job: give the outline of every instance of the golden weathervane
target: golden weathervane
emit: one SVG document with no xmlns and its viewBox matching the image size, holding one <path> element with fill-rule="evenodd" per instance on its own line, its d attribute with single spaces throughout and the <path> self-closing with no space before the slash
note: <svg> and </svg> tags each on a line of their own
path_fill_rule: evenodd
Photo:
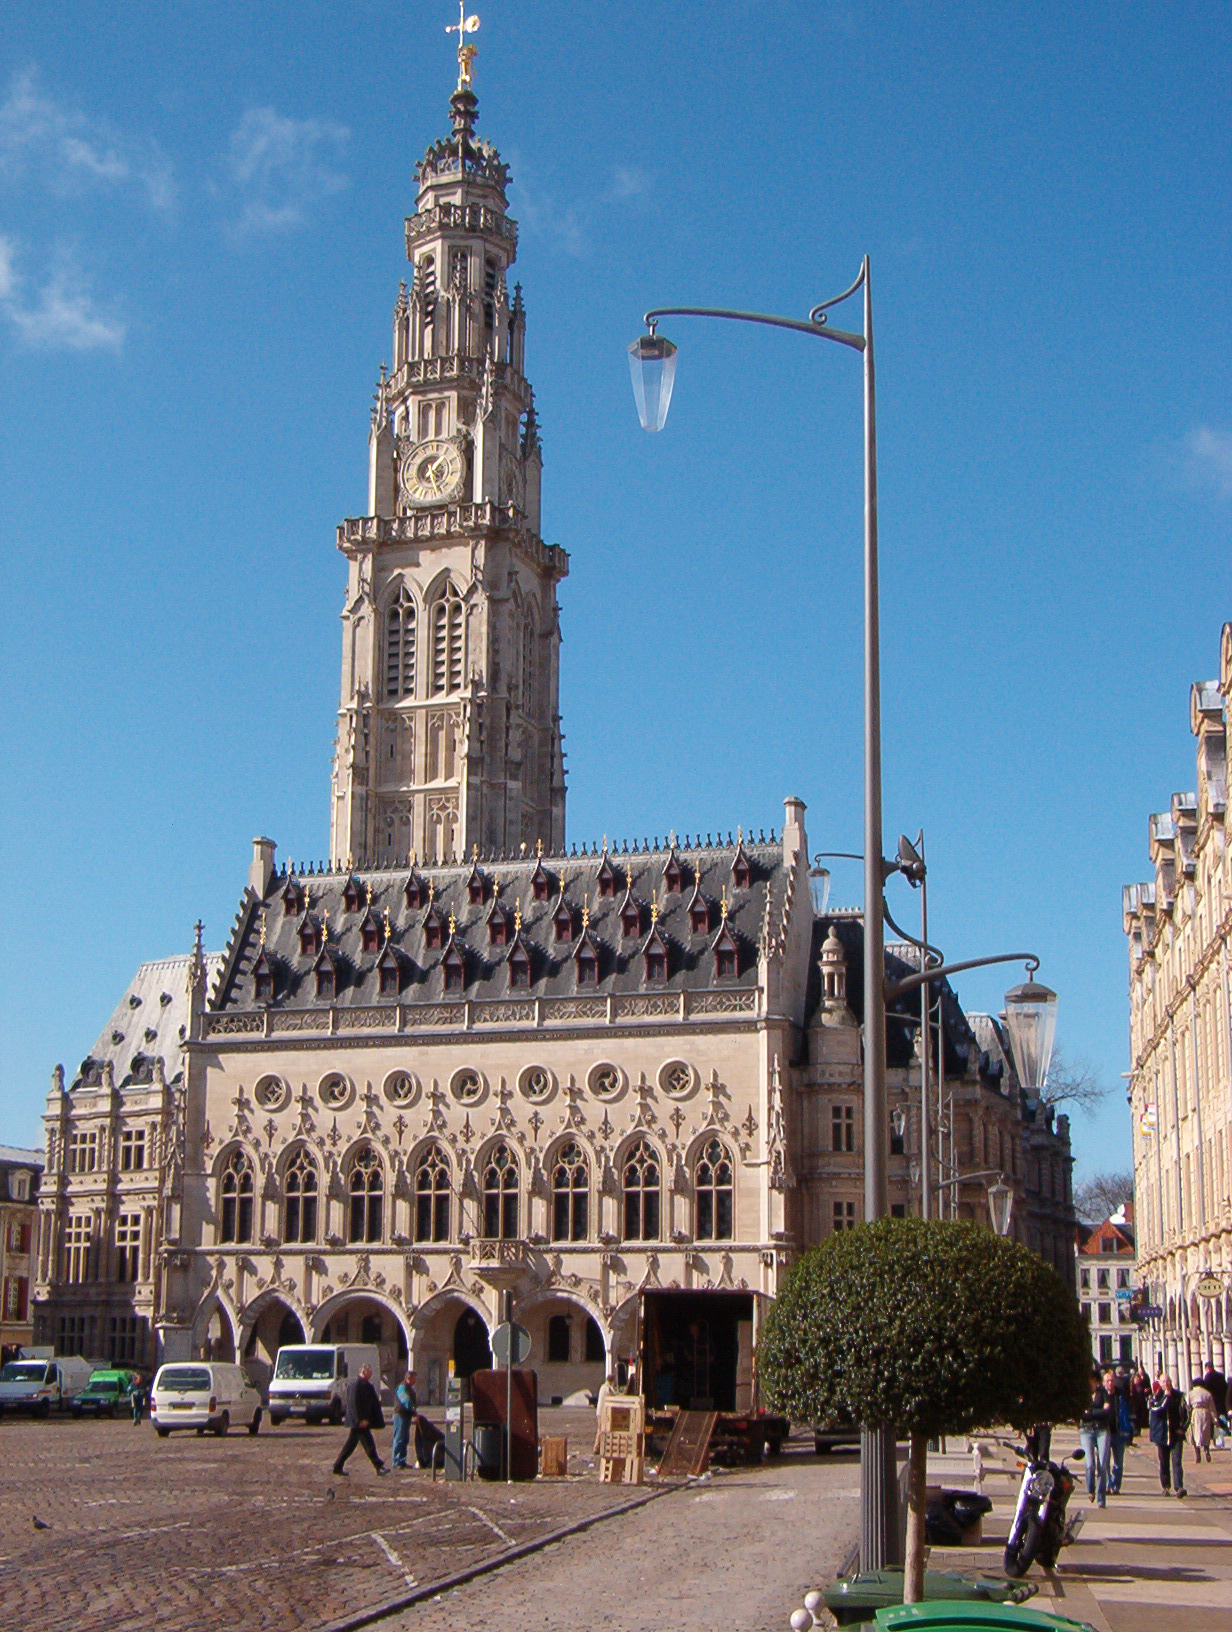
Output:
<svg viewBox="0 0 1232 1632">
<path fill-rule="evenodd" d="M 480 18 L 477 14 L 467 15 L 465 9 L 465 0 L 459 0 L 459 22 L 455 25 L 447 25 L 446 33 L 457 33 L 459 37 L 457 51 L 459 66 L 458 90 L 471 88 L 473 73 L 473 62 L 477 52 L 477 46 L 466 42 L 466 36 L 477 32 L 480 26 Z"/>
</svg>

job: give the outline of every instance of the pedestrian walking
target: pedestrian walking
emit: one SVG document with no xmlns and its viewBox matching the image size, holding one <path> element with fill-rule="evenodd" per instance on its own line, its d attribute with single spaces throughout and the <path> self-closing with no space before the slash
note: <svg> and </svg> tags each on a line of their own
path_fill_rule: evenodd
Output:
<svg viewBox="0 0 1232 1632">
<path fill-rule="evenodd" d="M 1149 1378 L 1143 1367 L 1139 1365 L 1132 1375 L 1130 1385 L 1130 1399 L 1135 1432 L 1141 1432 L 1149 1429 L 1149 1414 L 1151 1390 Z"/>
<path fill-rule="evenodd" d="M 134 1374 L 130 1382 L 130 1402 L 132 1422 L 135 1426 L 140 1424 L 143 1420 L 147 1396 L 146 1387 L 141 1373 Z"/>
<path fill-rule="evenodd" d="M 1184 1395 L 1174 1388 L 1171 1378 L 1165 1373 L 1158 1378 L 1151 1399 L 1149 1436 L 1158 1451 L 1160 1484 L 1165 1494 L 1173 1494 L 1184 1499 L 1183 1454 L 1188 1422 L 1188 1410 Z"/>
<path fill-rule="evenodd" d="M 1112 1432 L 1115 1420 L 1113 1398 L 1103 1379 L 1097 1371 L 1092 1378 L 1090 1403 L 1080 1425 L 1080 1437 L 1084 1452 L 1088 1494 L 1102 1508 L 1106 1506 L 1107 1479 Z"/>
<path fill-rule="evenodd" d="M 346 1477 L 345 1463 L 357 1447 L 361 1446 L 378 1474 L 384 1474 L 387 1470 L 377 1451 L 372 1431 L 385 1426 L 378 1392 L 372 1382 L 372 1367 L 366 1363 L 349 1385 L 347 1393 L 346 1420 L 349 1431 L 348 1436 L 332 1468 L 334 1475 Z"/>
<path fill-rule="evenodd" d="M 394 1469 L 406 1469 L 411 1430 L 417 1416 L 417 1398 L 415 1387 L 418 1373 L 408 1368 L 403 1382 L 399 1384 L 395 1392 L 395 1401 L 393 1409 L 394 1421 L 391 1461 Z"/>
<path fill-rule="evenodd" d="M 1201 1379 L 1193 1379 L 1189 1395 L 1190 1425 L 1191 1436 L 1195 1451 L 1195 1461 L 1202 1462 L 1204 1452 L 1207 1463 L 1211 1460 L 1210 1449 L 1215 1430 L 1216 1414 L 1214 1398 Z"/>
<path fill-rule="evenodd" d="M 1111 1494 L 1119 1494 L 1121 1489 L 1125 1448 L 1131 1444 L 1134 1436 L 1134 1424 L 1130 1397 L 1128 1376 L 1110 1371 L 1104 1374 L 1104 1386 L 1112 1394 L 1114 1413 L 1111 1441 L 1108 1489 Z"/>
</svg>

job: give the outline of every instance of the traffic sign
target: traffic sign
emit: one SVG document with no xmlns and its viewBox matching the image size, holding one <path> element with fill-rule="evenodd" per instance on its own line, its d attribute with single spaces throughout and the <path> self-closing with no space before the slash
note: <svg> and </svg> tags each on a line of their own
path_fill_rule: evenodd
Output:
<svg viewBox="0 0 1232 1632">
<path fill-rule="evenodd" d="M 502 1322 L 493 1331 L 491 1345 L 494 1357 L 500 1367 L 521 1366 L 531 1353 L 531 1335 L 525 1327 L 515 1322 Z"/>
<path fill-rule="evenodd" d="M 1121 1302 L 1132 1301 L 1135 1295 L 1133 1289 L 1124 1288 L 1116 1290 L 1116 1301 Z"/>
<path fill-rule="evenodd" d="M 1209 1273 L 1202 1276 L 1197 1282 L 1194 1288 L 1197 1295 L 1205 1299 L 1217 1298 L 1224 1292 L 1224 1283 L 1219 1276 Z"/>
</svg>

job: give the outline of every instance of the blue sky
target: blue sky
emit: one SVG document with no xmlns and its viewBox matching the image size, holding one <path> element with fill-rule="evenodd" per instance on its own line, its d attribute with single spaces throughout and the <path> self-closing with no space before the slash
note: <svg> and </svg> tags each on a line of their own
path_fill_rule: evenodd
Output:
<svg viewBox="0 0 1232 1632">
<path fill-rule="evenodd" d="M 1147 815 L 1195 780 L 1187 687 L 1217 671 L 1220 622 L 1232 613 L 1228 539 L 1232 510 L 1228 12 L 1223 4 L 784 4 L 578 5 L 497 0 L 480 7 L 479 124 L 512 167 L 531 374 L 544 430 L 544 535 L 568 548 L 562 676 L 572 840 L 781 825 L 783 795 L 805 797 L 813 849 L 860 847 L 860 375 L 854 354 L 761 330 L 665 323 L 682 348 L 673 414 L 657 439 L 636 427 L 623 352 L 651 303 L 738 305 L 802 316 L 872 258 L 878 362 L 887 836 L 926 829 L 933 936 L 953 958 L 1034 947 L 1061 998 L 1060 1041 L 1115 1089 L 1101 1116 L 1074 1119 L 1080 1172 L 1128 1163 L 1126 970 L 1119 887 L 1147 875 Z M 453 76 L 448 3 L 46 5 L 9 0 L 0 47 L 0 527 L 6 590 L 0 1140 L 36 1142 L 51 1065 L 81 1060 L 140 960 L 186 950 L 198 915 L 212 947 L 225 941 L 258 831 L 296 858 L 325 857 L 343 570 L 333 527 L 364 508 L 369 393 L 389 340 L 416 158 L 444 129 Z M 1015 973 L 960 977 L 967 1005 L 995 1009 Z M 917 901 L 891 880 L 890 908 L 914 923 Z M 855 904 L 859 875 L 837 871 L 835 900 Z"/>
</svg>

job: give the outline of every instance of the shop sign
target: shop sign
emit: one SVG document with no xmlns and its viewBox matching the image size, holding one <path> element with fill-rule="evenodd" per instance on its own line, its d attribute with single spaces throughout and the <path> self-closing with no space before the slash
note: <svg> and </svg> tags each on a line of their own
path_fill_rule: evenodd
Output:
<svg viewBox="0 0 1232 1632">
<path fill-rule="evenodd" d="M 1212 1274 L 1206 1274 L 1197 1281 L 1194 1289 L 1198 1296 L 1207 1299 L 1220 1297 L 1224 1290 L 1224 1284 L 1220 1277 Z"/>
</svg>

